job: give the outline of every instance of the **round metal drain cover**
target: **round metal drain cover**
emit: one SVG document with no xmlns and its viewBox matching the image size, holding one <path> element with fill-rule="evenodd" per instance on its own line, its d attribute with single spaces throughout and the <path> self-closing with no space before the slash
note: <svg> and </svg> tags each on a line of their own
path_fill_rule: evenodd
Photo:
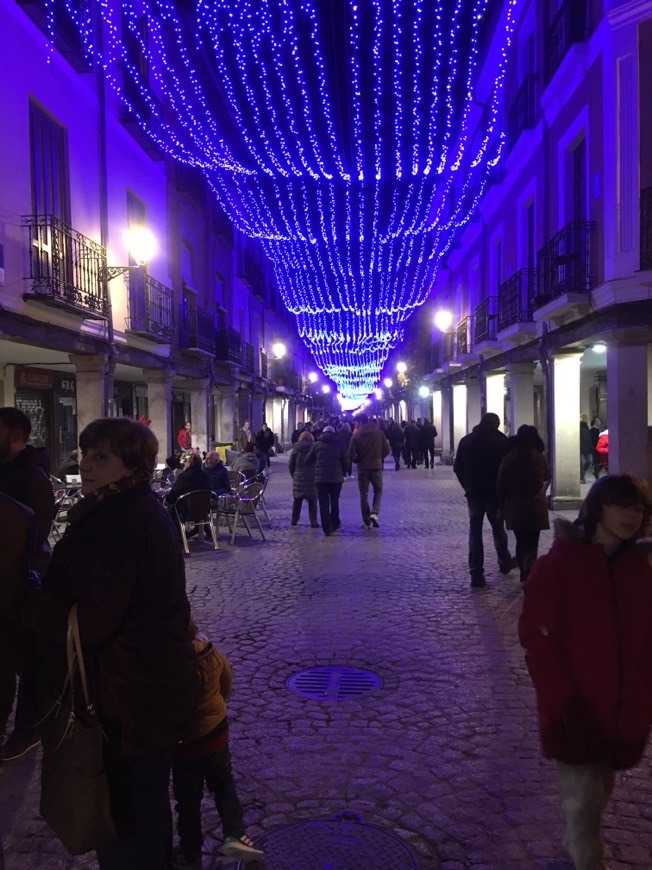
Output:
<svg viewBox="0 0 652 870">
<path fill-rule="evenodd" d="M 272 830 L 256 840 L 255 846 L 264 850 L 262 865 L 266 870 L 378 870 L 385 867 L 394 870 L 417 870 L 416 860 L 406 845 L 395 835 L 375 826 L 360 822 L 332 819 L 299 822 Z"/>
<path fill-rule="evenodd" d="M 383 683 L 381 678 L 371 672 L 347 667 L 318 667 L 299 672 L 291 676 L 286 682 L 287 687 L 296 694 L 308 699 L 324 701 L 339 701 L 362 696 L 382 687 Z"/>
</svg>

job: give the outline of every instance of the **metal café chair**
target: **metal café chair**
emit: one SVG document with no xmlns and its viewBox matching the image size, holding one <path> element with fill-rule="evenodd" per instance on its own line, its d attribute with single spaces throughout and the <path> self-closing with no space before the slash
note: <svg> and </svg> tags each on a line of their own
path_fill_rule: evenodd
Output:
<svg viewBox="0 0 652 870">
<path fill-rule="evenodd" d="M 252 536 L 248 520 L 253 518 L 261 534 L 262 540 L 266 541 L 263 529 L 257 514 L 257 508 L 260 500 L 262 489 L 262 484 L 258 482 L 252 482 L 243 485 L 238 493 L 219 497 L 217 509 L 218 527 L 220 516 L 225 516 L 231 535 L 230 544 L 234 544 L 238 521 L 241 519 L 250 537 Z"/>
<path fill-rule="evenodd" d="M 198 532 L 202 540 L 205 527 L 210 528 L 214 551 L 219 549 L 216 530 L 211 509 L 211 502 L 215 500 L 215 494 L 209 490 L 196 490 L 179 496 L 174 505 L 174 511 L 179 524 L 185 553 L 189 555 L 190 551 L 188 546 L 187 525 L 191 524 L 198 528 Z"/>
</svg>

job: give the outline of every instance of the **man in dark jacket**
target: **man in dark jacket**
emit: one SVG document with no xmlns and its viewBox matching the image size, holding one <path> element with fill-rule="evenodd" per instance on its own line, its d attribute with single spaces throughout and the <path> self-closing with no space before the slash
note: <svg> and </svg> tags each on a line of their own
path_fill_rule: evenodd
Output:
<svg viewBox="0 0 652 870">
<path fill-rule="evenodd" d="M 454 463 L 454 471 L 464 490 L 468 505 L 470 526 L 469 533 L 469 568 L 472 587 L 485 587 L 482 529 L 485 512 L 491 525 L 500 572 L 507 575 L 514 565 L 514 561 L 509 551 L 503 517 L 499 507 L 497 493 L 497 479 L 498 469 L 507 449 L 507 438 L 499 430 L 500 421 L 498 415 L 487 412 L 473 431 L 460 440 Z"/>
<path fill-rule="evenodd" d="M 390 452 L 390 446 L 386 437 L 379 429 L 375 422 L 370 423 L 366 414 L 362 413 L 356 418 L 357 426 L 350 443 L 349 454 L 352 461 L 358 464 L 358 480 L 363 527 L 367 530 L 372 526 L 379 528 L 378 516 L 381 504 L 383 483 L 383 460 Z M 371 510 L 368 503 L 368 495 L 370 483 L 373 490 L 373 502 Z"/>
<path fill-rule="evenodd" d="M 21 609 L 28 585 L 28 573 L 34 549 L 36 525 L 33 511 L 0 492 L 0 735 L 4 734 L 13 705 L 16 686 L 16 677 L 21 671 L 22 648 Z"/>
<path fill-rule="evenodd" d="M 48 540 L 54 514 L 54 497 L 48 470 L 48 451 L 27 444 L 31 431 L 31 422 L 25 413 L 14 407 L 2 407 L 0 411 L 0 491 L 32 510 L 35 518 L 35 543 L 31 567 L 43 576 L 50 562 L 51 551 Z M 18 758 L 39 744 L 34 725 L 36 718 L 34 691 L 35 679 L 31 639 L 25 635 L 21 640 L 23 647 L 21 651 L 22 672 L 18 694 L 14 731 L 0 750 L 0 761 L 10 761 Z"/>
</svg>

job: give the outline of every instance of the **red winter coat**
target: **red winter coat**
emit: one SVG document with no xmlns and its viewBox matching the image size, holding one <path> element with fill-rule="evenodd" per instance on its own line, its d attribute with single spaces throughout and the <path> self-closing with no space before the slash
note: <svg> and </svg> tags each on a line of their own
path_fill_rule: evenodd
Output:
<svg viewBox="0 0 652 870">
<path fill-rule="evenodd" d="M 529 577 L 519 628 L 520 641 L 526 650 L 526 661 L 537 695 L 541 741 L 544 756 L 571 764 L 606 762 L 616 769 L 630 768 L 642 757 L 652 722 L 652 569 L 638 546 L 632 545 L 610 560 L 601 547 L 578 539 L 570 522 L 558 521 L 555 526 L 558 535 L 549 553 L 537 561 Z"/>
</svg>

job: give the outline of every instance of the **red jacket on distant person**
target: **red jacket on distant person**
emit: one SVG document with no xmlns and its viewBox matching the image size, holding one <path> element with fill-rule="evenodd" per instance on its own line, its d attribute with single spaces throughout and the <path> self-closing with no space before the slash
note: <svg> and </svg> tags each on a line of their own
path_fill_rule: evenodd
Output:
<svg viewBox="0 0 652 870">
<path fill-rule="evenodd" d="M 536 562 L 528 578 L 519 630 L 520 641 L 526 650 L 526 661 L 537 695 L 541 742 L 544 756 L 570 764 L 607 763 L 617 770 L 635 766 L 644 752 L 652 723 L 652 571 L 641 545 L 626 544 L 610 559 L 601 546 L 579 538 L 573 525 L 560 519 L 554 524 L 557 536 L 549 553 Z"/>
<path fill-rule="evenodd" d="M 597 456 L 602 467 L 608 470 L 609 446 L 609 438 L 608 431 L 606 430 L 599 435 L 599 437 L 595 449 Z"/>
</svg>

